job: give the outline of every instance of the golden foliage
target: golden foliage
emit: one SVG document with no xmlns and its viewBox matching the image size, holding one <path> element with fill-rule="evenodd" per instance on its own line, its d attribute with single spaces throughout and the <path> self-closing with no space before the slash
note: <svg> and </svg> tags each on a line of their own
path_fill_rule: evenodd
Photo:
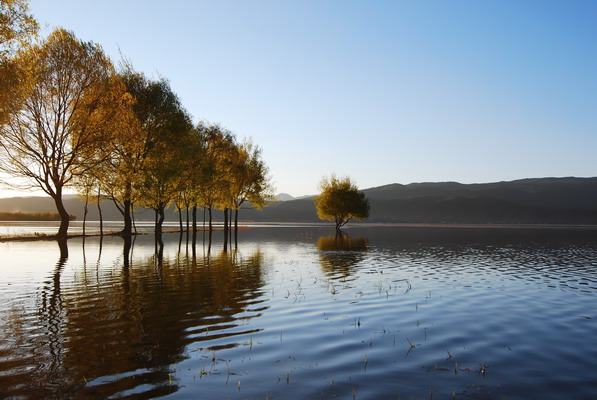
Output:
<svg viewBox="0 0 597 400">
<path fill-rule="evenodd" d="M 37 33 L 39 26 L 37 22 L 29 12 L 28 5 L 28 0 L 2 0 L 0 3 L 0 58 L 4 58 L 13 53 L 19 48 L 27 44 Z"/>
<path fill-rule="evenodd" d="M 369 201 L 365 196 L 352 181 L 349 177 L 339 178 L 333 175 L 328 179 L 324 177 L 320 183 L 321 194 L 315 197 L 314 200 L 319 218 L 323 220 L 335 221 L 336 229 L 339 229 L 353 218 L 360 220 L 368 218 L 370 207 Z"/>
</svg>

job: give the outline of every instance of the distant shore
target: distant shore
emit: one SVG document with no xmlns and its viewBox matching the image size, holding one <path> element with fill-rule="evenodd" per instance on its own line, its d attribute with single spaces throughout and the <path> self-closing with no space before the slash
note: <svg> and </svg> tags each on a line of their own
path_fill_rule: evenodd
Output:
<svg viewBox="0 0 597 400">
<path fill-rule="evenodd" d="M 381 228 L 388 227 L 422 229 L 420 228 L 433 229 L 493 229 L 542 230 L 578 230 L 597 231 L 597 225 L 545 224 L 475 224 L 431 223 L 377 223 L 359 222 L 345 226 L 342 230 L 348 233 L 353 229 L 364 228 Z M 322 222 L 260 222 L 244 221 L 239 225 L 239 229 L 263 228 L 270 227 L 290 228 L 294 227 L 301 228 L 309 227 L 318 228 L 328 228 L 333 229 L 333 224 Z M 25 241 L 56 240 L 60 238 L 53 234 L 35 232 L 30 234 L 22 234 L 18 233 L 5 235 L 0 235 L 0 242 Z M 67 239 L 95 237 L 101 237 L 102 235 L 94 228 L 84 235 L 80 232 L 73 233 L 68 235 Z M 163 233 L 187 233 L 186 229 L 181 230 L 177 227 L 165 227 Z M 108 230 L 103 233 L 103 236 L 119 236 L 121 230 Z M 142 235 L 153 234 L 153 230 L 146 227 L 133 235 Z M 222 231 L 221 223 L 217 222 L 214 225 L 214 231 Z M 204 227 L 198 226 L 197 231 L 202 232 Z M 30 221 L 7 221 L 10 222 L 32 222 Z M 176 221 L 167 221 L 172 225 Z M 192 233 L 191 229 L 188 233 Z"/>
<path fill-rule="evenodd" d="M 61 221 L 60 215 L 56 212 L 0 212 L 0 222 L 20 222 L 43 221 L 45 222 L 50 221 Z M 73 214 L 69 214 L 69 220 L 73 221 L 76 220 L 76 216 Z"/>
</svg>

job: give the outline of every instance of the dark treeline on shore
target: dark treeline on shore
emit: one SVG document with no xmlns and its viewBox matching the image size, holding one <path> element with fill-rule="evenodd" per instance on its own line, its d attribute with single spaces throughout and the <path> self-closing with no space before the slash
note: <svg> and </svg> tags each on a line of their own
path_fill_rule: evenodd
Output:
<svg viewBox="0 0 597 400">
<path fill-rule="evenodd" d="M 4 212 L 0 211 L 0 221 L 60 221 L 61 218 L 59 214 L 54 212 L 26 212 L 28 213 L 20 212 Z M 70 213 L 69 216 L 70 220 L 75 220 L 76 216 Z"/>
<path fill-rule="evenodd" d="M 89 207 L 96 207 L 102 221 L 101 202 L 105 199 L 112 201 L 124 222 L 123 235 L 132 235 L 134 225 L 133 210 L 138 207 L 154 210 L 155 235 L 161 235 L 166 209 L 173 204 L 178 211 L 181 228 L 183 211 L 196 231 L 198 210 L 207 214 L 210 230 L 212 226 L 212 210 L 219 209 L 224 213 L 225 229 L 237 227 L 238 211 L 247 200 L 252 207 L 263 208 L 272 197 L 267 168 L 262 158 L 260 147 L 247 140 L 239 141 L 234 133 L 217 124 L 202 122 L 195 125 L 165 78 L 154 80 L 135 70 L 127 59 L 117 69 L 98 44 L 79 40 L 72 32 L 59 28 L 44 39 L 36 40 L 37 22 L 28 13 L 27 0 L 13 0 L 7 3 L 7 14 L 15 14 L 15 18 L 2 20 L 2 35 L 0 44 L 2 89 L 0 95 L 0 171 L 11 178 L 10 183 L 24 189 L 41 189 L 51 197 L 61 221 L 57 236 L 66 237 L 70 219 L 63 197 L 66 188 L 76 188 L 84 203 L 83 220 L 85 224 Z"/>
</svg>

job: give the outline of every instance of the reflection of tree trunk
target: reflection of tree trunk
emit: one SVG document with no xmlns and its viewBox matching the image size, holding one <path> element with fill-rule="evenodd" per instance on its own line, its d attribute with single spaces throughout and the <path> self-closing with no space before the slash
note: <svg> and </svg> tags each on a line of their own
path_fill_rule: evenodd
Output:
<svg viewBox="0 0 597 400">
<path fill-rule="evenodd" d="M 69 217 L 68 213 L 65 208 L 62 199 L 62 187 L 58 187 L 55 194 L 51 195 L 55 203 L 56 207 L 61 219 L 60 226 L 57 235 L 59 237 L 66 237 L 67 235 L 69 224 Z"/>
<path fill-rule="evenodd" d="M 208 245 L 207 256 L 209 259 L 211 251 L 212 237 L 212 232 L 210 229 L 208 237 Z"/>
<path fill-rule="evenodd" d="M 42 294 L 42 316 L 47 319 L 47 331 L 46 335 L 48 342 L 48 351 L 51 357 L 51 361 L 48 367 L 48 381 L 61 381 L 60 370 L 62 368 L 64 348 L 62 334 L 64 322 L 62 294 L 61 293 L 61 274 L 68 258 L 68 246 L 66 238 L 61 238 L 57 240 L 60 253 L 59 259 L 52 277 L 52 287 L 47 287 Z"/>
<path fill-rule="evenodd" d="M 97 201 L 97 205 L 99 214 L 100 222 L 100 236 L 103 236 L 103 220 L 102 211 L 100 203 L 101 199 L 100 188 L 98 187 Z"/>
<path fill-rule="evenodd" d="M 82 248 L 83 264 L 85 268 L 86 266 L 86 254 L 85 241 L 86 239 L 84 235 L 82 238 Z"/>
<path fill-rule="evenodd" d="M 186 235 L 186 255 L 188 256 L 189 239 L 189 233 L 190 233 L 188 229 L 187 228 Z"/>
<path fill-rule="evenodd" d="M 59 263 L 60 263 L 64 264 L 68 258 L 69 254 L 68 249 L 67 239 L 58 239 L 57 242 L 59 246 L 60 252 L 60 256 Z"/>
<path fill-rule="evenodd" d="M 99 265 L 101 257 L 103 246 L 103 235 L 100 236 L 99 247 L 98 262 L 98 266 Z"/>
<path fill-rule="evenodd" d="M 179 234 L 178 252 L 178 257 L 180 258 L 181 249 L 182 245 L 183 233 L 182 229 Z"/>
<path fill-rule="evenodd" d="M 130 253 L 132 245 L 132 240 L 131 236 L 123 236 L 124 243 L 123 250 L 123 267 L 127 270 L 130 266 Z"/>
<path fill-rule="evenodd" d="M 197 259 L 196 258 L 196 234 L 197 233 L 193 232 L 192 241 L 192 252 L 193 260 Z"/>
<path fill-rule="evenodd" d="M 164 244 L 161 237 L 156 235 L 155 240 L 155 254 L 159 265 L 161 266 L 163 262 L 163 258 Z"/>
</svg>

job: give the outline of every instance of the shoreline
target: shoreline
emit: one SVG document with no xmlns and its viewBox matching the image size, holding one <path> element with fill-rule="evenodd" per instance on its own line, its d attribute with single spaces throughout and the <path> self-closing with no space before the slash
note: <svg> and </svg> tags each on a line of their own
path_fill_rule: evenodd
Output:
<svg viewBox="0 0 597 400">
<path fill-rule="evenodd" d="M 432 229 L 489 229 L 538 230 L 572 230 L 597 231 L 597 225 L 550 224 L 467 224 L 445 223 L 406 223 L 356 222 L 344 227 L 343 230 L 349 230 L 357 228 L 384 228 L 389 227 L 393 228 Z M 120 231 L 111 230 L 103 233 L 103 235 L 98 232 L 84 234 L 80 233 L 69 234 L 65 239 L 52 234 L 18 234 L 14 235 L 0 236 L 0 243 L 18 241 L 35 241 L 69 239 L 108 236 L 122 236 Z M 243 221 L 238 230 L 245 230 L 255 228 L 294 228 L 292 227 L 301 228 L 307 227 L 320 228 L 328 228 L 333 229 L 333 224 L 322 222 L 263 222 Z M 183 234 L 187 232 L 185 229 L 181 230 L 177 227 L 166 227 L 162 233 L 179 233 Z M 153 230 L 144 230 L 131 234 L 135 236 L 153 234 Z M 213 231 L 223 231 L 222 225 L 215 225 Z M 198 227 L 197 232 L 203 232 L 204 228 Z M 32 222 L 30 221 L 16 221 L 19 222 Z M 12 221 L 0 221 L 1 222 L 14 222 Z M 192 230 L 187 231 L 192 234 Z"/>
</svg>

